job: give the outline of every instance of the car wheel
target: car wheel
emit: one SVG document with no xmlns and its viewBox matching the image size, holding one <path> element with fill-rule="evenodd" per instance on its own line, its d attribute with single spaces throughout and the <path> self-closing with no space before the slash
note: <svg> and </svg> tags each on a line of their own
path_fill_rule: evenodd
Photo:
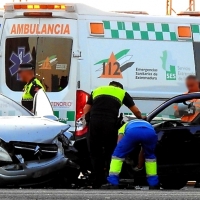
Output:
<svg viewBox="0 0 200 200">
<path fill-rule="evenodd" d="M 160 182 L 161 188 L 166 189 L 173 189 L 178 190 L 184 187 L 185 187 L 186 183 L 187 185 L 187 180 L 185 178 L 179 177 L 160 177 Z"/>
</svg>

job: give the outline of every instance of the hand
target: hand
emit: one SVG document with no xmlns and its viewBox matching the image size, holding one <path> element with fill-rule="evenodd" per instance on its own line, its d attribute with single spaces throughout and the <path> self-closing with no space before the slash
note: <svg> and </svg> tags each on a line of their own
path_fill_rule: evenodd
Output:
<svg viewBox="0 0 200 200">
<path fill-rule="evenodd" d="M 147 120 L 147 116 L 142 116 L 142 119 L 146 121 Z"/>
</svg>

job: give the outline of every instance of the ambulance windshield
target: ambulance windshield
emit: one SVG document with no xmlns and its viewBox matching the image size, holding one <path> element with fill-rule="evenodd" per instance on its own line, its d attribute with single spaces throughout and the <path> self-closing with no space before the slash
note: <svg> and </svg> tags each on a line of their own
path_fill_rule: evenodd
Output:
<svg viewBox="0 0 200 200">
<path fill-rule="evenodd" d="M 65 38 L 43 37 L 21 37 L 19 38 L 9 38 L 6 40 L 5 63 L 6 83 L 9 88 L 14 91 L 22 91 L 24 84 L 19 79 L 17 71 L 20 63 L 28 63 L 30 62 L 36 66 L 35 71 L 35 77 L 39 79 L 43 85 L 47 92 L 58 92 L 63 90 L 68 84 L 69 75 L 71 62 L 72 46 L 72 39 Z"/>
</svg>

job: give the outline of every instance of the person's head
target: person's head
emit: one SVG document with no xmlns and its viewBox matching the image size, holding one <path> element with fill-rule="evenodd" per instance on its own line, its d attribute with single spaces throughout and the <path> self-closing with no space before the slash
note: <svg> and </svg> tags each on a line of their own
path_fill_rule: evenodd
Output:
<svg viewBox="0 0 200 200">
<path fill-rule="evenodd" d="M 18 69 L 18 73 L 21 81 L 24 82 L 28 83 L 34 76 L 34 67 L 31 63 L 27 63 L 25 64 L 20 64 L 19 68 Z"/>
<path fill-rule="evenodd" d="M 109 83 L 109 86 L 119 87 L 119 88 L 123 89 L 123 85 L 121 83 L 114 81 L 113 81 Z"/>
<path fill-rule="evenodd" d="M 189 75 L 186 79 L 185 84 L 186 82 L 186 86 L 188 90 L 188 92 L 199 92 L 200 88 L 199 85 L 199 81 L 195 75 Z"/>
</svg>

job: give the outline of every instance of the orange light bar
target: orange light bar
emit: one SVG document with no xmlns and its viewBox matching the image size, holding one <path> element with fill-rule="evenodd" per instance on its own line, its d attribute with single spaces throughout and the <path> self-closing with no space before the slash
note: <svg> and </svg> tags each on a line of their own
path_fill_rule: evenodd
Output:
<svg viewBox="0 0 200 200">
<path fill-rule="evenodd" d="M 191 38 L 191 28 L 188 26 L 178 26 L 178 36 L 181 38 Z"/>
<path fill-rule="evenodd" d="M 23 5 L 16 4 L 18 5 L 14 5 L 14 9 L 16 10 L 21 9 L 50 9 L 54 10 L 52 9 L 59 10 L 65 10 L 66 8 L 66 6 L 64 5 L 43 5 L 35 4 L 37 5 L 33 4 L 27 4 L 29 5 L 21 4 Z"/>
<path fill-rule="evenodd" d="M 91 34 L 104 34 L 104 28 L 103 23 L 90 23 L 90 28 Z"/>
</svg>

